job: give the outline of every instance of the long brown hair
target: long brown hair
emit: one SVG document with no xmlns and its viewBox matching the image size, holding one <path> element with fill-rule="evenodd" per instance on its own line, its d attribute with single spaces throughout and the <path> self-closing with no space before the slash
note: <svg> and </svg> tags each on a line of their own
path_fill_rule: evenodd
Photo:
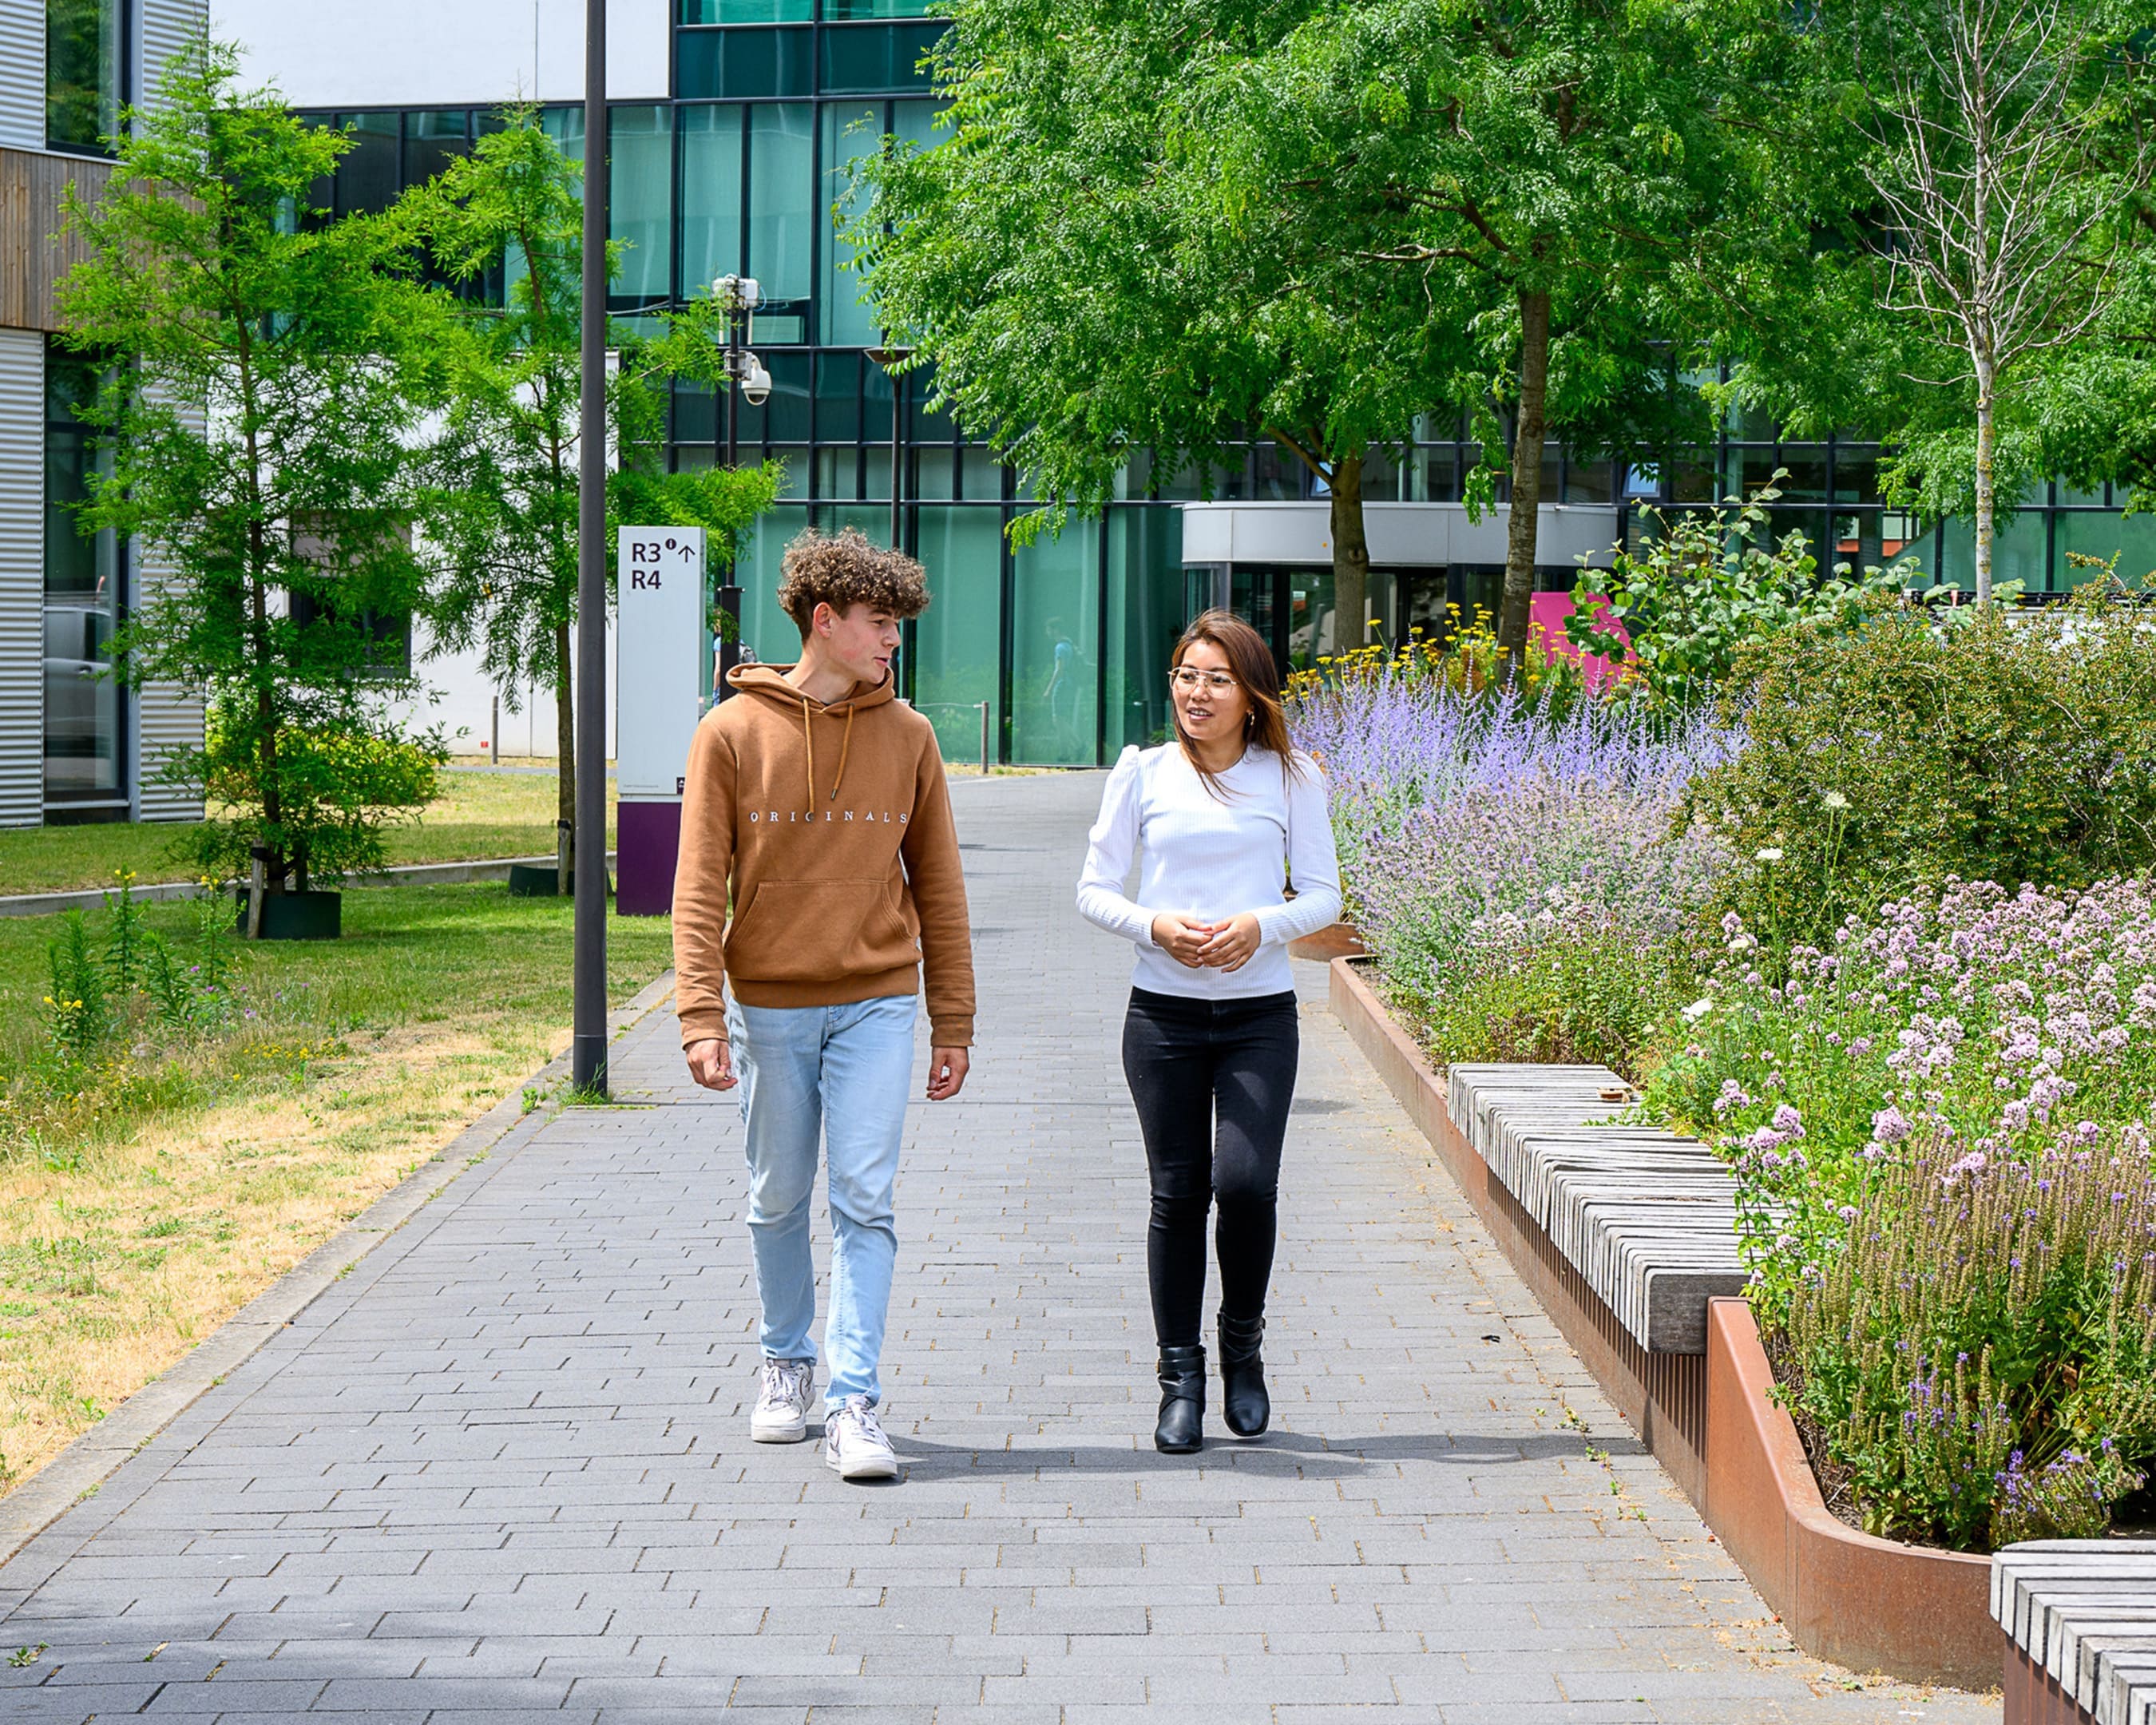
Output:
<svg viewBox="0 0 2156 1725">
<path fill-rule="evenodd" d="M 1245 746 L 1270 751 L 1279 758 L 1286 774 L 1298 772 L 1285 716 L 1279 671 L 1269 645 L 1250 624 L 1228 611 L 1216 608 L 1202 613 L 1188 625 L 1172 653 L 1170 671 L 1180 666 L 1188 649 L 1200 641 L 1211 643 L 1224 654 L 1250 706 Z M 1204 766 L 1182 727 L 1180 717 L 1170 701 L 1171 726 L 1185 757 L 1214 796 L 1221 795 L 1219 774 Z"/>
</svg>

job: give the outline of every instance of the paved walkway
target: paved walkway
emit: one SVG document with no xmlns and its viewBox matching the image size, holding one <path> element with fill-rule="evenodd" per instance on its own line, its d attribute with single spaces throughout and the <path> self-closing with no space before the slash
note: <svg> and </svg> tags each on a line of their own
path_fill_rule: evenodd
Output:
<svg viewBox="0 0 2156 1725">
<path fill-rule="evenodd" d="M 901 1255 L 886 1369 L 887 1415 L 908 1476 L 892 1488 L 841 1486 L 813 1446 L 754 1446 L 745 1440 L 756 1353 L 736 1113 L 683 1081 L 670 1017 L 654 1014 L 620 1050 L 617 1108 L 566 1111 L 472 1169 L 0 1574 L 0 1652 L 47 1644 L 32 1664 L 0 1666 L 0 1720 L 185 1717 L 240 1722 L 343 1712 L 387 1725 L 745 1720 L 1106 1725 L 1152 1712 L 1215 1725 L 1312 1725 L 1352 1717 L 1465 1722 L 1996 1720 L 1996 1702 L 1866 1687 L 1791 1651 L 1758 1599 L 1602 1400 L 1329 1016 L 1309 966 L 1303 1076 L 1285 1185 L 1285 1233 L 1269 1346 L 1277 1423 L 1266 1441 L 1168 1459 L 1152 1451 L 1142 1151 L 1114 1057 L 1126 958 L 1069 908 L 1096 777 L 963 783 L 957 791 L 986 986 L 976 1076 L 959 1103 L 916 1108 L 901 1192 Z"/>
</svg>

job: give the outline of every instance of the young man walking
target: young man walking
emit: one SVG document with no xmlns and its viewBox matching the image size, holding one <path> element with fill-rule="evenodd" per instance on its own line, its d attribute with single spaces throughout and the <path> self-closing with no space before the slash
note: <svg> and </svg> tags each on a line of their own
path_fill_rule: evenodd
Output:
<svg viewBox="0 0 2156 1725">
<path fill-rule="evenodd" d="M 967 1077 L 975 1001 L 964 884 L 940 751 L 929 721 L 892 698 L 899 624 L 929 603 L 921 565 L 849 531 L 835 538 L 806 532 L 788 547 L 778 598 L 803 637 L 796 665 L 746 665 L 729 675 L 735 694 L 699 726 L 686 775 L 673 912 L 679 1017 L 690 1075 L 706 1088 L 741 1090 L 750 1177 L 748 1218 L 761 1309 L 762 1383 L 750 1429 L 756 1441 L 795 1442 L 805 1438 L 816 1361 L 810 1209 L 820 1133 L 825 1147 L 833 1239 L 826 1334 L 825 1461 L 846 1480 L 894 1478 L 898 1463 L 878 1420 L 879 1367 L 896 1252 L 892 1199 L 913 1055 L 917 978 L 923 971 L 932 1047 L 926 1095 L 932 1101 L 957 1096 Z"/>
</svg>

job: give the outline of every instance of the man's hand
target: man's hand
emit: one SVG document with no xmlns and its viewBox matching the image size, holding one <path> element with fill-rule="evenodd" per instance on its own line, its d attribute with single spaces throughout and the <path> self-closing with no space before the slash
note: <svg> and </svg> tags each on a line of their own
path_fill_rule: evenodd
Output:
<svg viewBox="0 0 2156 1725">
<path fill-rule="evenodd" d="M 685 1051 L 690 1076 L 701 1086 L 722 1091 L 734 1088 L 738 1082 L 732 1061 L 730 1045 L 725 1039 L 706 1039 L 690 1045 Z"/>
<path fill-rule="evenodd" d="M 1151 930 L 1153 942 L 1178 963 L 1191 968 L 1203 968 L 1208 962 L 1202 955 L 1207 943 L 1224 926 L 1189 920 L 1179 912 L 1163 912 L 1155 917 Z"/>
<path fill-rule="evenodd" d="M 963 1087 L 969 1070 L 969 1050 L 963 1047 L 937 1047 L 932 1049 L 926 1094 L 928 1101 L 939 1101 L 956 1096 Z"/>
<path fill-rule="evenodd" d="M 1255 915 L 1245 911 L 1221 925 L 1215 925 L 1213 932 L 1200 947 L 1196 962 L 1199 965 L 1222 968 L 1230 973 L 1240 968 L 1257 952 L 1263 933 Z"/>
</svg>

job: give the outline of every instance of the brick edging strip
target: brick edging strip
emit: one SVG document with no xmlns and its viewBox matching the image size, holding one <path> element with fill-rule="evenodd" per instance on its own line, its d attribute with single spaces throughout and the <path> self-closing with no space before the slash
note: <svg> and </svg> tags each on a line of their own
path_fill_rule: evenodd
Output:
<svg viewBox="0 0 2156 1725">
<path fill-rule="evenodd" d="M 76 1437 L 24 1484 L 0 1500 L 0 1566 L 5 1564 L 120 1468 L 218 1382 L 259 1350 L 352 1266 L 377 1249 L 483 1154 L 521 1145 L 536 1134 L 550 1111 L 524 1109 L 522 1091 L 569 1073 L 567 1052 L 547 1065 L 235 1313 L 172 1366 L 128 1397 L 106 1417 Z M 670 998 L 674 984 L 670 968 L 609 1016 L 609 1040 L 616 1041 Z"/>
</svg>

